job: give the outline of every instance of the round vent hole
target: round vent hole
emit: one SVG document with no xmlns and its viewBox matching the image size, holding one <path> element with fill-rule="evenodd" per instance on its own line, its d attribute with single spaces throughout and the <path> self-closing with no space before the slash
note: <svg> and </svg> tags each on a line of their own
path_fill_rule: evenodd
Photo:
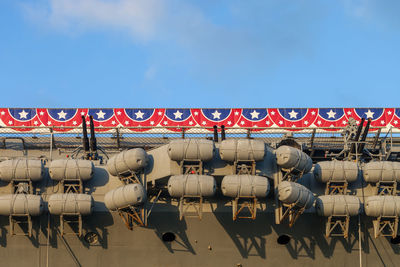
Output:
<svg viewBox="0 0 400 267">
<path fill-rule="evenodd" d="M 400 236 L 396 236 L 395 238 L 391 238 L 390 242 L 392 243 L 390 244 L 400 244 Z"/>
<path fill-rule="evenodd" d="M 165 242 L 171 242 L 175 240 L 176 238 L 175 234 L 171 232 L 167 232 L 163 234 L 162 235 L 162 240 Z"/>
<path fill-rule="evenodd" d="M 290 242 L 291 238 L 290 236 L 283 234 L 285 235 L 280 235 L 277 239 L 277 243 L 283 245 L 288 244 Z"/>
<path fill-rule="evenodd" d="M 84 237 L 85 241 L 91 245 L 97 244 L 99 240 L 98 234 L 94 232 L 88 232 Z"/>
</svg>

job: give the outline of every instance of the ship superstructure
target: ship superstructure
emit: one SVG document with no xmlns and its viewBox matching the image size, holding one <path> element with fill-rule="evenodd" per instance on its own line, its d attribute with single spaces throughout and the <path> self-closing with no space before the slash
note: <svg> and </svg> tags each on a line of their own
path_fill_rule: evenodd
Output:
<svg viewBox="0 0 400 267">
<path fill-rule="evenodd" d="M 329 265 L 395 266 L 400 258 L 398 219 L 400 215 L 400 198 L 397 184 L 400 179 L 400 138 L 399 134 L 400 108 L 300 108 L 164 109 L 116 109 L 77 108 L 61 109 L 29 108 L 2 108 L 0 112 L 0 181 L 1 255 L 7 265 L 34 266 L 105 266 L 115 265 L 174 266 L 252 266 L 299 264 L 311 266 Z"/>
</svg>

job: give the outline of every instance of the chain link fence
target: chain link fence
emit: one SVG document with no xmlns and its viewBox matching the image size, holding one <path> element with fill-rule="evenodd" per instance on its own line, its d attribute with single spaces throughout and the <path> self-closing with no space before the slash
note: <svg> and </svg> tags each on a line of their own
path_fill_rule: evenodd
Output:
<svg viewBox="0 0 400 267">
<path fill-rule="evenodd" d="M 136 128 L 97 128 L 95 134 L 98 147 L 104 150 L 122 150 L 131 148 L 140 147 L 147 149 L 147 150 L 161 146 L 173 139 L 190 138 L 204 138 L 214 140 L 214 128 L 154 128 L 150 129 Z M 277 128 L 227 128 L 225 131 L 225 138 L 229 139 L 234 138 L 250 138 L 259 139 L 274 147 L 283 139 L 287 138 L 291 138 L 306 148 L 341 148 L 344 144 L 344 139 L 342 135 L 342 128 L 325 128 L 312 129 L 308 128 L 295 131 L 293 129 Z M 15 127 L 11 128 L 3 127 L 0 130 L 0 148 L 5 149 L 16 148 L 21 148 L 26 150 L 33 149 L 45 150 L 61 148 L 73 151 L 81 146 L 83 139 L 82 128 L 77 127 L 69 130 L 64 128 L 65 132 L 55 131 L 53 128 L 39 127 L 31 131 L 16 131 Z M 369 133 L 366 140 L 368 147 L 375 147 L 384 140 L 395 142 L 399 139 L 400 134 L 390 132 L 382 132 L 378 129 Z M 221 128 L 218 128 L 218 137 L 221 141 Z M 88 134 L 90 138 L 90 130 Z"/>
</svg>

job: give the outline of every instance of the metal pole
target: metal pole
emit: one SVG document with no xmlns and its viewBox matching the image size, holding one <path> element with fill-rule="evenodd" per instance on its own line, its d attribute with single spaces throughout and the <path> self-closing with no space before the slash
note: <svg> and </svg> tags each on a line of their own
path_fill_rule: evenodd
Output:
<svg viewBox="0 0 400 267">
<path fill-rule="evenodd" d="M 362 254 L 361 239 L 361 224 L 360 213 L 358 216 L 358 225 L 359 241 L 358 239 L 359 243 L 359 261 L 360 267 L 362 267 Z"/>
<path fill-rule="evenodd" d="M 218 136 L 217 125 L 214 125 L 213 128 L 214 137 L 213 138 L 214 142 L 218 142 Z"/>
<path fill-rule="evenodd" d="M 49 158 L 50 156 L 50 162 L 52 159 L 52 155 L 53 141 L 53 131 L 54 130 L 50 129 L 50 154 Z"/>
<path fill-rule="evenodd" d="M 362 267 L 362 253 L 361 236 L 361 216 L 362 215 L 358 214 L 358 228 L 359 238 L 358 243 L 359 241 L 359 259 L 360 267 Z M 363 179 L 361 179 L 361 183 L 362 197 L 362 202 L 365 203 L 364 185 Z M 360 163 L 359 161 L 358 163 L 358 167 L 361 168 Z"/>
<path fill-rule="evenodd" d="M 48 218 L 47 233 L 47 243 L 46 258 L 46 267 L 50 266 L 49 265 L 49 244 L 50 246 L 49 242 L 50 228 L 50 213 L 48 213 Z"/>
</svg>

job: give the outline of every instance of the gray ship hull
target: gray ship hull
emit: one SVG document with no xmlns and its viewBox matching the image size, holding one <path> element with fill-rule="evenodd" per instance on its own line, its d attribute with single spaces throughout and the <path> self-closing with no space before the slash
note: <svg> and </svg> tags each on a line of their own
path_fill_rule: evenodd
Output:
<svg viewBox="0 0 400 267">
<path fill-rule="evenodd" d="M 131 231 L 127 229 L 118 214 L 105 212 L 98 212 L 84 219 L 84 230 L 98 233 L 99 240 L 98 244 L 90 245 L 82 238 L 78 238 L 74 235 L 66 235 L 62 239 L 57 231 L 58 217 L 50 218 L 52 226 L 47 240 L 47 230 L 48 222 L 45 216 L 34 223 L 34 235 L 30 238 L 23 236 L 8 237 L 8 221 L 3 218 L 1 222 L 0 254 L 3 266 L 133 266 L 286 266 L 291 264 L 298 266 L 360 266 L 360 252 L 363 266 L 398 266 L 400 261 L 400 247 L 390 243 L 390 238 L 373 238 L 372 223 L 369 218 L 361 217 L 361 251 L 359 250 L 358 219 L 352 220 L 349 238 L 325 238 L 323 234 L 325 230 L 325 219 L 311 214 L 303 214 L 292 228 L 274 223 L 273 213 L 259 213 L 255 221 L 244 220 L 232 221 L 232 214 L 226 211 L 204 212 L 202 220 L 195 218 L 185 218 L 180 222 L 178 212 L 170 211 L 170 206 L 167 211 L 154 211 L 147 228 L 137 227 Z M 164 242 L 161 235 L 167 232 L 175 233 L 176 240 L 172 242 Z M 277 238 L 283 234 L 289 235 L 291 239 L 287 245 L 277 244 Z"/>
</svg>

